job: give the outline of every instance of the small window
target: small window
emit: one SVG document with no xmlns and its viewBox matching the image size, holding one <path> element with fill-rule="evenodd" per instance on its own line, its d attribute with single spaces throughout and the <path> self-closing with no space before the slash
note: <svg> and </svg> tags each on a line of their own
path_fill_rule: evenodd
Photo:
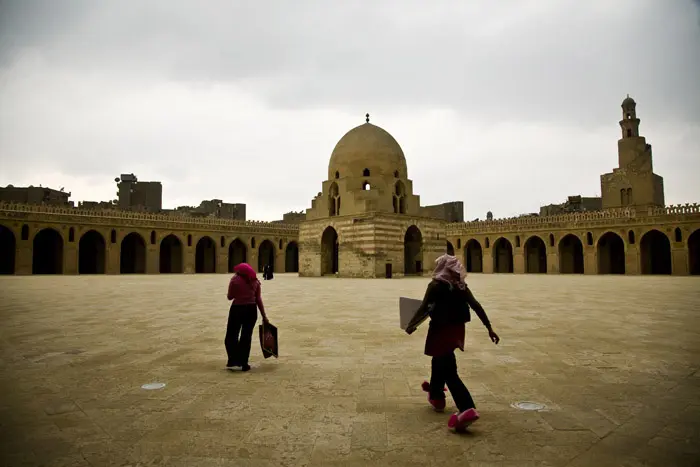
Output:
<svg viewBox="0 0 700 467">
<path fill-rule="evenodd" d="M 488 237 L 486 237 L 485 242 L 485 248 L 490 248 L 490 242 Z"/>
<path fill-rule="evenodd" d="M 549 237 L 549 242 L 551 247 L 553 247 L 555 244 L 555 239 L 553 234 L 550 234 Z"/>
<path fill-rule="evenodd" d="M 335 179 L 339 179 L 339 171 L 336 171 L 335 174 Z"/>
<path fill-rule="evenodd" d="M 399 171 L 397 170 L 395 171 L 394 172 L 394 176 L 395 178 L 399 178 Z"/>
<path fill-rule="evenodd" d="M 680 229 L 678 227 L 674 229 L 675 242 L 682 242 L 682 233 Z"/>
<path fill-rule="evenodd" d="M 251 240 L 251 246 L 252 248 L 256 248 L 256 241 L 254 237 L 252 237 Z"/>
<path fill-rule="evenodd" d="M 632 135 L 632 131 L 631 129 L 627 129 L 626 132 L 627 137 L 631 137 Z"/>
<path fill-rule="evenodd" d="M 72 226 L 69 230 L 69 242 L 74 242 L 75 238 L 75 230 Z"/>
<path fill-rule="evenodd" d="M 633 230 L 630 230 L 628 233 L 628 243 L 631 244 L 635 244 L 635 234 Z"/>
<path fill-rule="evenodd" d="M 25 241 L 28 240 L 29 236 L 29 228 L 26 224 L 22 226 L 21 233 L 21 239 Z"/>
<path fill-rule="evenodd" d="M 593 237 L 591 232 L 589 232 L 586 234 L 587 244 L 588 246 L 592 246 L 593 244 Z"/>
<path fill-rule="evenodd" d="M 112 229 L 110 235 L 110 241 L 112 244 L 116 244 L 117 240 L 117 234 L 115 229 Z"/>
<path fill-rule="evenodd" d="M 189 247 L 193 246 L 192 245 L 192 236 L 190 233 L 187 238 L 187 242 Z"/>
<path fill-rule="evenodd" d="M 283 241 L 284 240 L 280 239 L 278 244 L 278 248 L 281 250 L 283 247 Z"/>
<path fill-rule="evenodd" d="M 156 233 L 155 231 L 151 231 L 150 236 L 150 243 L 153 245 L 157 244 L 156 243 Z"/>
<path fill-rule="evenodd" d="M 458 239 L 457 242 L 457 249 L 461 249 L 461 239 Z"/>
<path fill-rule="evenodd" d="M 370 176 L 370 170 L 367 168 L 366 167 L 363 171 L 363 176 L 367 177 Z"/>
<path fill-rule="evenodd" d="M 225 247 L 225 238 L 226 237 L 222 236 L 220 238 L 220 245 L 222 248 Z"/>
<path fill-rule="evenodd" d="M 629 113 L 627 113 L 626 116 L 627 119 L 631 119 L 631 114 Z"/>
<path fill-rule="evenodd" d="M 520 236 L 516 236 L 515 240 L 516 246 L 516 247 L 520 247 L 521 245 Z"/>
<path fill-rule="evenodd" d="M 371 189 L 369 182 L 365 181 L 363 184 L 363 190 L 368 191 Z"/>
</svg>

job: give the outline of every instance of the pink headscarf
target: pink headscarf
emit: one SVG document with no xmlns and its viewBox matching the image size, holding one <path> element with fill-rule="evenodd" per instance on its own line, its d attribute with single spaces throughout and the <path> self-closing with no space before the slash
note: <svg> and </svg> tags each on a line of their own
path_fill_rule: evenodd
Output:
<svg viewBox="0 0 700 467">
<path fill-rule="evenodd" d="M 241 263 L 233 267 L 234 273 L 244 278 L 249 282 L 253 282 L 257 280 L 257 275 L 253 268 L 247 263 Z"/>
<path fill-rule="evenodd" d="M 460 260 L 455 256 L 444 254 L 436 259 L 435 264 L 435 268 L 433 272 L 433 279 L 447 283 L 462 289 L 466 289 L 466 285 L 465 281 L 466 277 L 466 272 Z"/>
</svg>

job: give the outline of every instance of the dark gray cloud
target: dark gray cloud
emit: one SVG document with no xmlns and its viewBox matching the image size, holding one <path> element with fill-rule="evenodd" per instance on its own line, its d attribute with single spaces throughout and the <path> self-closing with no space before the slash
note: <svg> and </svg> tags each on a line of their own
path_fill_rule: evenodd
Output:
<svg viewBox="0 0 700 467">
<path fill-rule="evenodd" d="M 638 100 L 643 132 L 655 146 L 657 172 L 665 177 L 669 202 L 700 199 L 690 174 L 698 169 L 700 118 L 700 33 L 698 0 L 636 0 L 579 2 L 571 0 L 511 0 L 472 2 L 403 0 L 336 2 L 318 0 L 222 1 L 180 1 L 0 0 L 0 182 L 20 182 L 40 175 L 49 183 L 72 184 L 81 198 L 113 197 L 112 177 L 123 171 L 166 182 L 166 204 L 197 204 L 199 199 L 216 197 L 249 203 L 251 215 L 273 219 L 286 210 L 306 208 L 320 187 L 333 144 L 367 112 L 402 144 L 416 188 L 425 203 L 464 198 L 470 218 L 492 209 L 501 216 L 527 211 L 577 193 L 592 195 L 599 189 L 598 175 L 614 167 L 620 102 L 628 92 Z M 285 184 L 285 197 L 266 187 Z M 445 193 L 444 177 L 454 185 Z"/>
</svg>

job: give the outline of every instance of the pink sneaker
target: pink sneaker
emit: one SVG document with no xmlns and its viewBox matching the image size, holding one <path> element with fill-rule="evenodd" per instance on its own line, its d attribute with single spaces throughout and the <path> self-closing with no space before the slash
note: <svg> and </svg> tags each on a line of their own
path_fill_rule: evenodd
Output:
<svg viewBox="0 0 700 467">
<path fill-rule="evenodd" d="M 444 412 L 445 407 L 446 403 L 445 399 L 441 399 L 435 400 L 430 398 L 428 394 L 428 400 L 431 405 L 436 412 Z M 424 381 L 421 386 L 425 392 L 429 392 L 430 387 L 428 382 Z M 447 389 L 445 388 L 442 390 L 447 391 Z"/>
<path fill-rule="evenodd" d="M 450 418 L 448 422 L 448 428 L 456 432 L 464 431 L 467 427 L 480 418 L 476 409 L 472 408 L 467 410 L 460 413 L 454 413 Z"/>
</svg>

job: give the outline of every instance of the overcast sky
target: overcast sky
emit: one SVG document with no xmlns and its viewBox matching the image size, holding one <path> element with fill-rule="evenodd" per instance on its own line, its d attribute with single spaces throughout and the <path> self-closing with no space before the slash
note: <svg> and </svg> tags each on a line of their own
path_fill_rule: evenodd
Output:
<svg viewBox="0 0 700 467">
<path fill-rule="evenodd" d="M 490 209 L 497 218 L 538 211 L 540 205 L 563 202 L 568 195 L 600 195 L 600 176 L 616 166 L 621 101 L 628 93 L 637 100 L 642 133 L 653 146 L 655 172 L 664 177 L 667 204 L 700 201 L 700 2 L 695 0 L 472 0 L 355 0 L 348 2 L 301 0 L 199 1 L 157 0 L 0 0 L 0 185 L 41 185 L 70 190 L 74 201 L 115 199 L 115 176 L 133 172 L 142 181 L 162 180 L 164 208 L 198 204 L 203 198 L 246 203 L 249 219 L 274 220 L 291 210 L 307 209 L 326 176 L 329 157 L 336 142 L 370 113 L 372 122 L 390 132 L 404 149 L 413 186 L 423 205 L 460 200 L 465 202 L 465 219 L 483 218 Z"/>
</svg>

